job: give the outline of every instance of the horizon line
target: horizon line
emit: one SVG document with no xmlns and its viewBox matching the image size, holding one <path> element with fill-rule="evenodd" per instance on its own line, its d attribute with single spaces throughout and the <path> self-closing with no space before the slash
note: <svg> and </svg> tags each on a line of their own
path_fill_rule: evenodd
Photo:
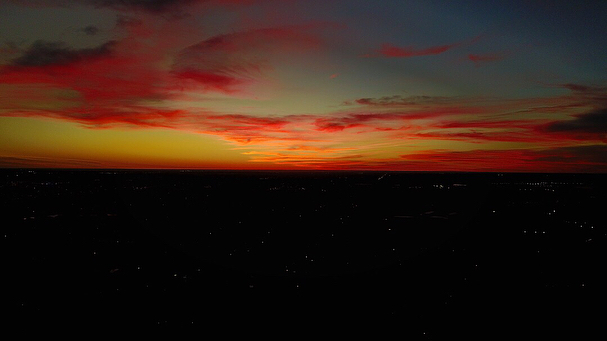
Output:
<svg viewBox="0 0 607 341">
<path fill-rule="evenodd" d="M 360 173 L 403 173 L 420 174 L 424 173 L 441 174 L 544 174 L 565 175 L 588 174 L 597 175 L 607 175 L 607 172 L 552 172 L 548 171 L 544 172 L 534 171 L 469 171 L 447 170 L 440 171 L 438 170 L 389 170 L 367 169 L 270 169 L 237 169 L 227 168 L 223 169 L 219 168 L 99 168 L 45 167 L 0 167 L 0 171 L 10 170 L 33 171 L 116 171 L 129 172 L 146 171 L 159 172 L 163 171 L 186 172 L 274 172 L 287 173 L 291 172 L 298 173 Z"/>
</svg>

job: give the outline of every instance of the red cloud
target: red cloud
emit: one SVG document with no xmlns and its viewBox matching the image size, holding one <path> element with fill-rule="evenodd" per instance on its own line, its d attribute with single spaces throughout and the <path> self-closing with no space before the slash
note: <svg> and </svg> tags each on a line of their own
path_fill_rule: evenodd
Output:
<svg viewBox="0 0 607 341">
<path fill-rule="evenodd" d="M 402 160 L 413 161 L 419 163 L 427 163 L 426 167 L 437 166 L 441 164 L 449 170 L 482 171 L 498 170 L 505 171 L 528 169 L 531 157 L 523 151 L 517 150 L 481 150 L 459 151 L 446 151 L 437 150 L 401 155 Z"/>
<path fill-rule="evenodd" d="M 164 97 L 167 92 L 157 86 L 163 81 L 159 73 L 155 73 L 153 69 L 139 61 L 128 58 L 114 57 L 106 57 L 87 62 L 79 62 L 66 65 L 59 65 L 24 67 L 7 67 L 0 69 L 0 83 L 7 84 L 43 84 L 52 85 L 60 88 L 74 90 L 80 94 L 82 100 L 87 103 L 102 103 L 107 104 L 108 101 L 126 101 L 131 102 L 147 99 L 156 99 Z"/>
<path fill-rule="evenodd" d="M 500 60 L 504 58 L 504 55 L 501 53 L 491 53 L 489 54 L 480 55 L 478 54 L 470 54 L 468 55 L 468 59 L 476 63 L 481 62 L 488 62 Z"/>
<path fill-rule="evenodd" d="M 0 67 L 0 84 L 11 93 L 28 92 L 29 99 L 17 96 L 9 99 L 0 97 L 0 108 L 4 109 L 3 116 L 41 116 L 69 120 L 95 128 L 103 128 L 118 125 L 127 125 L 135 127 L 163 127 L 176 128 L 189 116 L 185 111 L 162 108 L 157 108 L 157 104 L 164 100 L 179 96 L 180 86 L 173 75 L 162 64 L 166 58 L 166 51 L 178 43 L 178 39 L 168 37 L 172 32 L 161 27 L 154 29 L 147 22 L 140 22 L 137 27 L 121 26 L 116 28 L 122 36 L 120 40 L 114 40 L 96 47 L 84 49 L 76 49 L 64 43 L 37 42 L 23 51 L 8 64 Z M 149 34 L 142 38 L 137 34 L 147 23 Z"/>
<path fill-rule="evenodd" d="M 469 54 L 467 58 L 474 63 L 476 67 L 478 67 L 486 63 L 498 61 L 502 60 L 511 54 L 511 52 L 509 51 L 504 51 L 500 52 L 491 53 L 483 54 Z"/>
<path fill-rule="evenodd" d="M 377 52 L 385 57 L 393 57 L 404 58 L 418 56 L 434 55 L 443 53 L 452 48 L 459 45 L 459 43 L 455 44 L 443 45 L 430 47 L 422 49 L 416 49 L 412 47 L 405 47 L 401 48 L 385 42 Z"/>
<path fill-rule="evenodd" d="M 315 121 L 316 130 L 333 132 L 358 127 L 385 128 L 377 124 L 382 122 L 393 123 L 400 123 L 413 120 L 433 118 L 449 115 L 457 115 L 475 113 L 479 112 L 479 108 L 439 107 L 431 109 L 421 110 L 387 112 L 371 113 L 349 113 L 327 117 L 319 117 Z"/>
<path fill-rule="evenodd" d="M 230 93 L 241 90 L 241 86 L 249 84 L 254 80 L 263 76 L 263 72 L 271 69 L 270 59 L 282 56 L 286 58 L 294 53 L 300 53 L 319 48 L 321 41 L 315 33 L 316 30 L 334 26 L 327 23 L 314 23 L 305 25 L 286 26 L 251 30 L 219 35 L 212 37 L 183 49 L 178 54 L 172 67 L 174 73 L 178 78 L 193 80 L 199 83 L 202 88 Z"/>
<path fill-rule="evenodd" d="M 533 172 L 607 172 L 606 145 L 593 145 L 591 146 L 577 146 L 530 150 L 480 150 L 458 151 L 430 151 L 401 155 L 401 159 L 407 161 L 400 166 L 416 169 L 454 171 L 494 171 Z M 399 163 L 395 160 L 394 165 Z"/>
<path fill-rule="evenodd" d="M 176 89 L 171 75 L 161 66 L 170 51 L 180 40 L 173 37 L 175 29 L 158 26 L 153 23 L 141 21 L 136 27 L 131 25 L 116 27 L 116 33 L 122 37 L 92 48 L 76 49 L 61 42 L 35 42 L 7 65 L 0 67 L 0 84 L 42 84 L 76 92 L 79 96 L 72 98 L 74 102 L 85 106 L 110 107 L 135 105 L 143 101 L 156 101 L 170 97 L 170 89 Z M 144 28 L 148 33 L 143 38 L 139 35 Z"/>
<path fill-rule="evenodd" d="M 422 132 L 418 132 L 412 135 L 407 135 L 408 138 L 436 139 L 445 140 L 460 140 L 472 142 L 497 141 L 514 142 L 529 142 L 536 143 L 546 141 L 546 136 L 536 134 L 536 128 L 544 121 L 530 120 L 478 120 L 474 121 L 450 121 L 431 124 L 427 127 L 431 131 Z"/>
<path fill-rule="evenodd" d="M 380 49 L 376 50 L 374 54 L 366 54 L 362 57 L 372 57 L 381 56 L 391 58 L 406 58 L 420 56 L 424 56 L 441 54 L 455 47 L 473 44 L 484 38 L 484 35 L 480 35 L 469 40 L 449 44 L 433 46 L 424 48 L 418 48 L 411 46 L 399 47 L 389 43 L 385 43 L 381 45 Z"/>
<path fill-rule="evenodd" d="M 227 93 L 233 93 L 237 91 L 238 86 L 242 85 L 245 81 L 241 79 L 227 75 L 194 70 L 182 70 L 184 71 L 174 72 L 173 75 L 182 80 L 190 80 L 194 81 L 201 86 L 204 91 L 215 91 Z"/>
<path fill-rule="evenodd" d="M 467 57 L 468 60 L 474 63 L 476 67 L 478 67 L 488 63 L 500 61 L 507 58 L 528 48 L 532 47 L 532 45 L 521 46 L 515 47 L 500 51 L 495 52 L 491 52 L 480 54 L 469 54 Z"/>
</svg>

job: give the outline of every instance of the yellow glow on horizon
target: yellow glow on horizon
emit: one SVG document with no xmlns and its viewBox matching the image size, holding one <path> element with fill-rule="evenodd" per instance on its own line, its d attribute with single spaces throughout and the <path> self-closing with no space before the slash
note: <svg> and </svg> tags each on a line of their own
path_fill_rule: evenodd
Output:
<svg viewBox="0 0 607 341">
<path fill-rule="evenodd" d="M 60 160 L 71 159 L 95 162 L 102 167 L 134 167 L 185 168 L 189 167 L 212 168 L 222 168 L 247 163 L 248 157 L 233 149 L 231 145 L 217 137 L 206 135 L 167 129 L 141 129 L 131 128 L 93 129 L 87 128 L 75 123 L 48 119 L 32 118 L 0 117 L 0 156 L 45 158 L 50 160 L 57 159 L 60 167 Z"/>
</svg>

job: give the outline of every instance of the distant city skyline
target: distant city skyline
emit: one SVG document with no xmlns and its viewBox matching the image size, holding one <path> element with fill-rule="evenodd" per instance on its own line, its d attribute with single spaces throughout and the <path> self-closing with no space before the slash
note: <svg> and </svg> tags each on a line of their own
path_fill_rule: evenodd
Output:
<svg viewBox="0 0 607 341">
<path fill-rule="evenodd" d="M 281 169 L 422 171 L 565 172 L 607 172 L 607 3 L 596 1 L 478 1 L 464 2 L 432 1 L 397 1 L 161 0 L 0 0 L 0 167 L 93 168 Z"/>
</svg>

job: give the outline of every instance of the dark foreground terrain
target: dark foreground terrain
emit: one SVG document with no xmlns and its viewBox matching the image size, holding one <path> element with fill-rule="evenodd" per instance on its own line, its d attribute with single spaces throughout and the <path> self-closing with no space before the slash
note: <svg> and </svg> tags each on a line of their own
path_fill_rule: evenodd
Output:
<svg viewBox="0 0 607 341">
<path fill-rule="evenodd" d="M 413 338 L 446 339 L 458 336 L 489 339 L 505 335 L 527 338 L 531 336 L 562 335 L 581 337 L 604 331 L 607 247 L 607 175 L 419 173 L 154 171 L 1 170 L 0 174 L 1 238 L 4 289 L 2 306 L 9 325 L 36 326 L 41 324 L 103 326 L 132 325 L 148 327 L 160 325 L 190 325 L 214 328 L 229 324 L 227 331 L 243 328 L 244 323 L 272 330 L 279 326 L 340 324 L 351 331 L 376 322 Z"/>
</svg>

